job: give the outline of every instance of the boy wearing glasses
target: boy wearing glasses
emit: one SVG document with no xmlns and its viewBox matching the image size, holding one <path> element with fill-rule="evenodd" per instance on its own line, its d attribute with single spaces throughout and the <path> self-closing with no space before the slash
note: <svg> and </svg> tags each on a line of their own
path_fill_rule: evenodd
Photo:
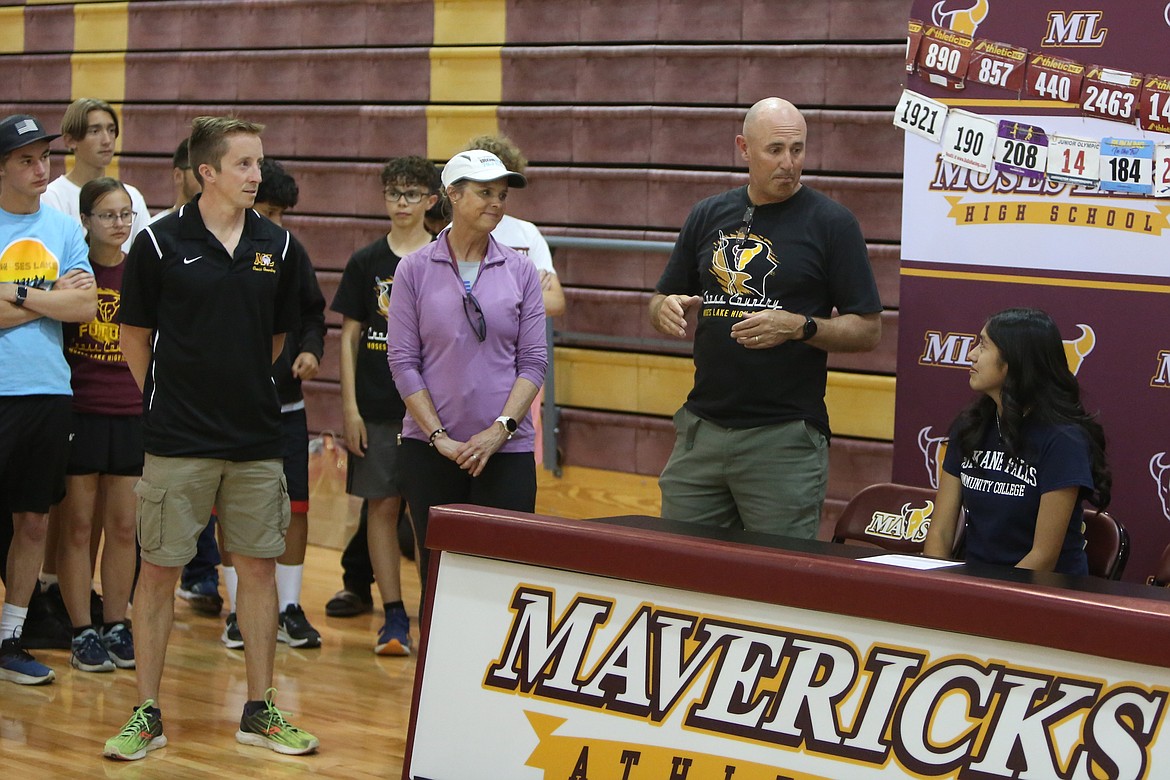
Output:
<svg viewBox="0 0 1170 780">
<path fill-rule="evenodd" d="M 406 410 L 387 365 L 387 318 L 391 287 L 400 259 L 433 241 L 423 222 L 426 212 L 438 201 L 439 175 L 436 165 L 421 157 L 411 156 L 391 159 L 383 169 L 381 179 L 387 212 L 393 226 L 389 234 L 356 252 L 350 259 L 330 308 L 343 315 L 340 372 L 346 446 L 349 451 L 347 492 L 367 500 L 369 556 L 383 603 L 385 619 L 374 648 L 377 655 L 410 655 L 409 619 L 402 601 L 399 577 L 400 557 L 397 528 L 401 500 L 397 485 L 397 440 Z M 362 601 L 361 584 L 346 582 L 346 589 L 334 597 Z"/>
<path fill-rule="evenodd" d="M 74 156 L 74 164 L 71 170 L 50 183 L 41 199 L 43 203 L 71 216 L 80 223 L 79 197 L 82 186 L 94 179 L 107 175 L 107 168 L 112 162 L 120 129 L 118 117 L 110 104 L 103 100 L 92 98 L 79 98 L 68 107 L 62 119 L 61 136 L 67 148 Z M 123 252 L 128 252 L 134 237 L 148 224 L 150 217 L 144 198 L 138 189 L 122 182 L 131 199 L 131 208 L 134 214 L 130 235 L 122 246 Z"/>
</svg>

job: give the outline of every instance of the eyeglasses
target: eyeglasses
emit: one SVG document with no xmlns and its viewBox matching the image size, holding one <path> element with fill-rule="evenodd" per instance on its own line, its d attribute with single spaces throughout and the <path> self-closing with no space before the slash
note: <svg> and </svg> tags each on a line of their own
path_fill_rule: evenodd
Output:
<svg viewBox="0 0 1170 780">
<path fill-rule="evenodd" d="M 104 226 L 108 227 L 114 224 L 119 220 L 127 224 L 131 224 L 138 214 L 130 210 L 126 210 L 121 212 L 106 212 L 91 214 L 90 216 Z"/>
<path fill-rule="evenodd" d="M 482 343 L 486 337 L 486 321 L 481 307 L 478 301 L 472 293 L 468 292 L 463 296 L 463 306 L 465 317 L 473 329 L 478 341 Z"/>
<path fill-rule="evenodd" d="M 400 199 L 404 198 L 408 204 L 414 205 L 420 203 L 428 193 L 418 190 L 413 190 L 401 191 L 391 188 L 386 188 L 384 191 L 384 197 L 389 202 L 396 202 Z"/>
</svg>

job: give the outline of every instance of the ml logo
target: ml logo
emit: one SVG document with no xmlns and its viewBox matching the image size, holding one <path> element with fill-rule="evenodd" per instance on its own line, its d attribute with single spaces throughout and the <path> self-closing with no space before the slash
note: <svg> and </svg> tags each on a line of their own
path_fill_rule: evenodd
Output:
<svg viewBox="0 0 1170 780">
<path fill-rule="evenodd" d="M 1103 45 L 1109 28 L 1099 26 L 1103 17 L 1102 11 L 1051 11 L 1048 15 L 1048 28 L 1041 45 L 1048 47 L 1099 47 Z"/>
</svg>

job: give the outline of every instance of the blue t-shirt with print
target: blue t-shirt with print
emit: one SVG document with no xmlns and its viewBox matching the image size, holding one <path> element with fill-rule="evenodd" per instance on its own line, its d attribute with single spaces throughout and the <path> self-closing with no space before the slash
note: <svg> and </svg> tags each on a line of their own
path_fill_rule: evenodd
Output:
<svg viewBox="0 0 1170 780">
<path fill-rule="evenodd" d="M 92 272 L 81 228 L 75 220 L 52 208 L 42 207 L 32 214 L 14 214 L 0 209 L 0 282 L 16 283 L 47 290 L 63 275 L 76 268 Z M 47 317 L 42 317 L 11 328 L 0 328 L 0 396 L 71 395 L 70 370 L 64 356 L 61 322 Z"/>
<path fill-rule="evenodd" d="M 1088 574 L 1081 501 L 1093 488 L 1090 445 L 1084 430 L 1077 425 L 1044 425 L 1025 422 L 1022 430 L 1023 442 L 1018 459 L 1008 457 L 996 426 L 989 426 L 979 446 L 969 458 L 962 457 L 953 429 L 943 466 L 944 471 L 959 478 L 962 484 L 962 502 L 967 514 L 965 557 L 966 561 L 1015 566 L 1032 549 L 1041 496 L 1045 493 L 1072 486 L 1082 488 L 1071 516 L 1055 571 L 1067 574 Z"/>
</svg>

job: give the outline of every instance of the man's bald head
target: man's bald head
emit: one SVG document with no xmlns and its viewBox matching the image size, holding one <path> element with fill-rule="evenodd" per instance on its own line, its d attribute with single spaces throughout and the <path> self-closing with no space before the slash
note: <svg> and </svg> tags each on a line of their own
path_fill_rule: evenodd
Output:
<svg viewBox="0 0 1170 780">
<path fill-rule="evenodd" d="M 749 109 L 743 125 L 743 134 L 736 137 L 736 143 L 749 169 L 749 198 L 757 205 L 783 201 L 793 196 L 800 188 L 800 179 L 803 167 L 807 128 L 803 115 L 790 101 L 771 96 L 758 102 Z"/>
<path fill-rule="evenodd" d="M 794 104 L 782 98 L 770 97 L 761 100 L 754 104 L 748 111 L 743 124 L 743 134 L 748 137 L 756 127 L 772 124 L 784 124 L 798 126 L 807 133 L 807 128 L 804 117 Z"/>
</svg>

